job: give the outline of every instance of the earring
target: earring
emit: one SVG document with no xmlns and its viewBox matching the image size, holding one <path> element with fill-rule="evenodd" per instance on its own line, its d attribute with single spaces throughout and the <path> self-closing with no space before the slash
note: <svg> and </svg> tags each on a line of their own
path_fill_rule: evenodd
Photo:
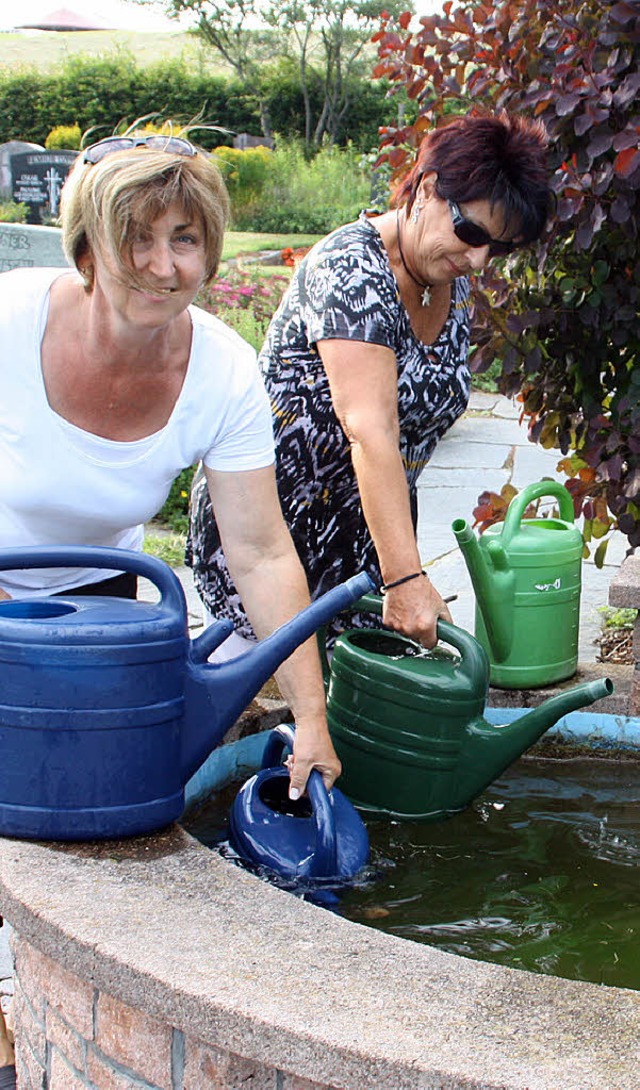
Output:
<svg viewBox="0 0 640 1090">
<path fill-rule="evenodd" d="M 411 224 L 416 224 L 418 220 L 423 207 L 423 202 L 420 200 L 418 200 L 414 203 L 410 217 Z"/>
</svg>

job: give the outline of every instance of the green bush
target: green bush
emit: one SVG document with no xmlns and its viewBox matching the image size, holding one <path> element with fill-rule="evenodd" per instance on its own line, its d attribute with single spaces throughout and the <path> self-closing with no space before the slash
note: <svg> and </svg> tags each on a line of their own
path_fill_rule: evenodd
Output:
<svg viewBox="0 0 640 1090">
<path fill-rule="evenodd" d="M 218 147 L 213 153 L 226 183 L 232 203 L 234 228 L 240 223 L 255 219 L 254 209 L 260 204 L 260 197 L 268 178 L 272 163 L 273 153 L 268 147 L 260 146 L 243 150 L 226 147 Z"/>
<path fill-rule="evenodd" d="M 310 161 L 306 160 L 300 140 L 279 140 L 269 162 L 268 174 L 259 193 L 249 200 L 234 204 L 233 211 L 234 227 L 239 230 L 279 233 L 304 233 L 322 235 L 345 223 L 355 219 L 361 210 L 368 205 L 371 193 L 371 176 L 358 151 L 351 146 L 346 148 L 330 147 L 324 148 Z"/>
<path fill-rule="evenodd" d="M 604 606 L 597 608 L 602 617 L 602 629 L 633 629 L 638 615 L 638 609 Z"/>
<path fill-rule="evenodd" d="M 54 70 L 40 72 L 35 66 L 18 69 L 3 68 L 0 72 L 0 142 L 21 139 L 43 144 L 53 127 L 78 125 L 83 132 L 91 130 L 94 139 L 110 134 L 123 121 L 129 122 L 153 112 L 176 118 L 191 119 L 203 112 L 208 122 L 227 128 L 228 135 L 203 131 L 196 136 L 206 149 L 231 144 L 234 132 L 261 133 L 258 103 L 254 90 L 235 77 L 212 75 L 180 58 L 167 59 L 143 68 L 138 66 L 132 53 L 120 49 L 112 54 L 96 56 L 73 54 Z M 368 149 L 377 138 L 379 126 L 392 122 L 399 106 L 386 96 L 386 82 L 365 80 L 353 84 L 350 107 L 339 139 L 348 139 L 361 151 Z M 266 102 L 275 132 L 304 135 L 304 104 L 299 81 L 293 67 L 280 64 L 265 67 Z M 320 88 L 311 88 L 311 93 L 320 95 Z"/>
<path fill-rule="evenodd" d="M 261 276 L 258 270 L 244 271 L 240 269 L 233 269 L 214 280 L 212 284 L 203 290 L 196 301 L 199 306 L 214 314 L 236 331 L 258 351 L 262 346 L 269 323 L 289 283 L 289 277 L 281 274 Z"/>
<path fill-rule="evenodd" d="M 143 549 L 145 553 L 152 555 L 162 560 L 174 569 L 184 564 L 186 537 L 185 533 L 161 534 L 154 534 L 145 534 Z"/>
<path fill-rule="evenodd" d="M 188 515 L 190 488 L 196 467 L 190 467 L 183 470 L 174 481 L 171 487 L 169 495 L 163 507 L 157 516 L 157 520 L 168 529 L 178 534 L 186 534 L 188 527 Z"/>
<path fill-rule="evenodd" d="M 11 223 L 26 223 L 28 211 L 27 205 L 23 203 L 18 203 L 10 200 L 8 201 L 0 201 L 0 222 Z"/>
<path fill-rule="evenodd" d="M 153 113 L 189 120 L 204 112 L 207 121 L 239 131 L 257 131 L 255 116 L 236 102 L 236 108 L 230 110 L 228 103 L 230 83 L 228 79 L 190 71 L 181 60 L 164 61 L 148 68 L 139 68 L 132 56 L 123 51 L 115 55 L 96 57 L 77 55 L 70 58 L 52 72 L 42 74 L 35 68 L 0 71 L 0 142 L 16 138 L 43 144 L 53 127 L 76 125 L 96 140 L 113 132 L 121 122 L 131 123 L 137 118 Z M 193 135 L 204 147 L 213 148 L 231 137 L 202 130 Z"/>
<path fill-rule="evenodd" d="M 56 150 L 61 149 L 75 150 L 80 149 L 82 140 L 82 133 L 79 125 L 75 123 L 72 125 L 58 125 L 49 133 L 45 141 L 45 148 L 49 150 Z"/>
</svg>

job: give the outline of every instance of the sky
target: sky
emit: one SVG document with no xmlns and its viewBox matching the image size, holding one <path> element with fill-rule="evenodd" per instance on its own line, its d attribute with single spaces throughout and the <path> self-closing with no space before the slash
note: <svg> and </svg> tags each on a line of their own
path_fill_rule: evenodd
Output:
<svg viewBox="0 0 640 1090">
<path fill-rule="evenodd" d="M 141 6 L 121 0 L 22 0 L 18 6 L 19 15 L 13 14 L 12 18 L 21 24 L 35 21 L 56 11 L 64 9 L 102 23 L 110 28 L 130 30 L 142 30 L 155 31 L 180 29 L 180 24 L 165 17 L 160 6 L 156 7 Z M 0 16 L 0 29 L 5 29 L 17 24 L 9 22 L 9 12 L 5 9 Z"/>
<path fill-rule="evenodd" d="M 12 17 L 20 23 L 31 22 L 62 8 L 99 21 L 116 29 L 159 31 L 163 30 L 172 31 L 180 30 L 181 24 L 163 15 L 161 6 L 141 6 L 121 0 L 22 0 L 18 6 L 20 15 Z M 418 15 L 425 14 L 441 8 L 443 0 L 415 0 L 415 7 Z M 2 4 L 3 11 L 0 15 L 0 29 L 9 29 L 13 24 L 9 20 L 9 14 L 6 9 L 13 6 Z"/>
</svg>

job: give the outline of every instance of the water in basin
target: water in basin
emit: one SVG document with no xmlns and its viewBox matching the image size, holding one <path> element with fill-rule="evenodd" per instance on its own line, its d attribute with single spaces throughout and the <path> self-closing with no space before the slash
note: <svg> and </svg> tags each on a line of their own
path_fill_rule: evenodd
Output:
<svg viewBox="0 0 640 1090">
<path fill-rule="evenodd" d="M 637 892 L 640 857 L 640 764 L 636 759 L 610 760 L 587 758 L 558 761 L 527 758 L 517 763 L 464 812 L 447 821 L 435 823 L 367 821 L 373 863 L 357 885 L 342 892 L 337 910 L 347 918 L 401 937 L 430 944 L 456 954 L 556 976 L 640 989 L 640 921 Z M 189 823 L 190 831 L 199 839 L 227 853 L 225 820 L 238 783 L 218 793 Z"/>
</svg>

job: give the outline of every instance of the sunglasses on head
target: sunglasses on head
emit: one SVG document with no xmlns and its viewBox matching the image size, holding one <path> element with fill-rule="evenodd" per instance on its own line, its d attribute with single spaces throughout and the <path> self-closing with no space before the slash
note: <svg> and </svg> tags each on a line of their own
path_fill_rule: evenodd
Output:
<svg viewBox="0 0 640 1090">
<path fill-rule="evenodd" d="M 496 240 L 489 235 L 484 228 L 463 216 L 457 204 L 453 201 L 447 198 L 447 202 L 450 210 L 455 236 L 473 248 L 489 247 L 490 256 L 505 256 L 517 249 L 519 244 L 511 240 Z"/>
<path fill-rule="evenodd" d="M 197 153 L 197 149 L 187 140 L 181 137 L 164 136 L 156 134 L 142 136 L 118 136 L 108 137 L 86 148 L 84 152 L 84 163 L 95 165 L 106 156 L 115 152 L 126 150 L 140 146 L 173 154 L 194 157 Z"/>
</svg>

